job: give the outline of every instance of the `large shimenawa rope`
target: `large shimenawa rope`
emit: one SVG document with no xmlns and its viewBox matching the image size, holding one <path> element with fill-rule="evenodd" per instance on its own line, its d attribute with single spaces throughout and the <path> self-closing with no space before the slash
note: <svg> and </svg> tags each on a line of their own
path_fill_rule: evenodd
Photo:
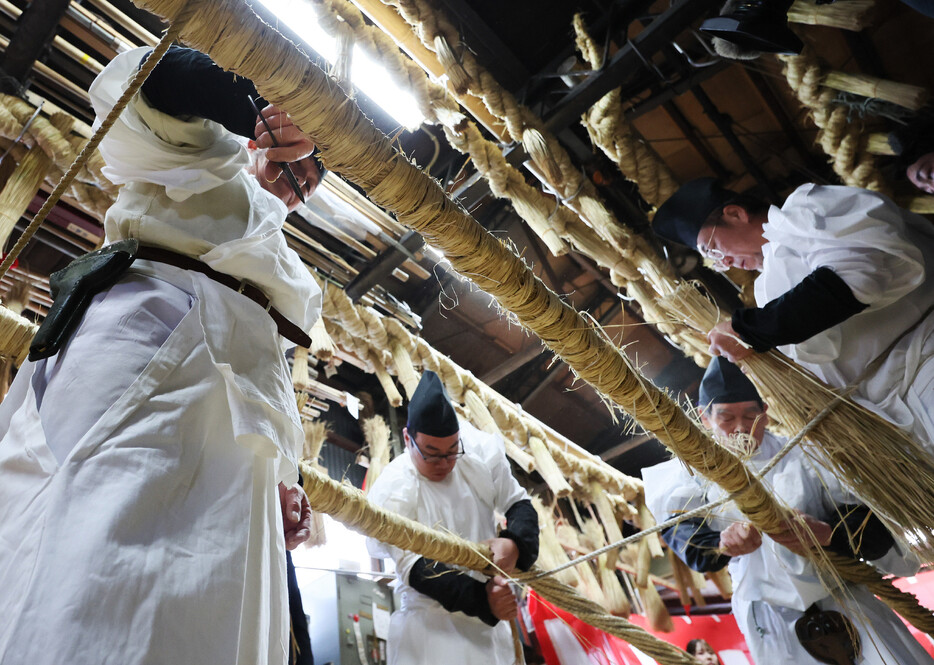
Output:
<svg viewBox="0 0 934 665">
<path fill-rule="evenodd" d="M 444 194 L 438 184 L 393 149 L 389 141 L 307 56 L 237 0 L 219 0 L 209 3 L 193 3 L 200 10 L 179 33 L 183 41 L 210 54 L 220 66 L 251 79 L 262 95 L 290 113 L 296 125 L 320 147 L 324 164 L 363 188 L 375 203 L 396 214 L 400 222 L 420 232 L 427 241 L 444 252 L 454 268 L 471 279 L 534 332 L 581 377 L 626 410 L 638 422 L 695 469 L 730 493 L 738 506 L 764 533 L 776 533 L 792 518 L 758 482 L 751 482 L 740 460 L 705 435 L 667 394 L 653 386 L 630 367 L 620 350 L 546 286 L 526 267 L 518 256 L 489 233 Z M 890 584 L 880 579 L 867 587 L 886 597 L 903 616 L 916 616 L 925 630 L 934 629 L 920 620 L 931 619 L 930 613 L 909 602 L 913 597 L 883 590 Z M 137 0 L 139 5 L 163 17 L 176 15 L 181 2 L 177 0 Z M 856 575 L 855 563 L 836 569 L 845 580 Z M 875 573 L 865 570 L 865 578 Z"/>
<path fill-rule="evenodd" d="M 301 469 L 306 493 L 313 509 L 327 514 L 359 532 L 388 544 L 452 565 L 489 573 L 492 554 L 486 545 L 469 542 L 453 534 L 438 531 L 370 504 L 362 493 L 352 487 L 338 483 L 310 466 L 303 464 Z M 673 665 L 695 664 L 696 660 L 681 650 L 623 619 L 609 614 L 599 605 L 583 597 L 572 588 L 553 578 L 540 578 L 528 582 L 529 586 L 554 605 L 571 613 L 587 623 L 625 640 L 662 663 Z"/>
</svg>

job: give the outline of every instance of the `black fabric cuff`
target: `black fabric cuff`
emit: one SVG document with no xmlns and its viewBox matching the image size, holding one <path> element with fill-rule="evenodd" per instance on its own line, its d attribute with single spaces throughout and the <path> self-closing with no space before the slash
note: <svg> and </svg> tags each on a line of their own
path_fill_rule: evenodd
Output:
<svg viewBox="0 0 934 665">
<path fill-rule="evenodd" d="M 415 562 L 409 574 L 409 585 L 417 591 L 437 601 L 449 612 L 460 612 L 480 619 L 491 626 L 495 626 L 499 621 L 493 614 L 490 608 L 484 583 L 474 579 L 468 575 L 436 561 L 422 557 Z"/>
<path fill-rule="evenodd" d="M 528 571 L 538 558 L 539 550 L 539 529 L 538 516 L 530 500 L 526 499 L 516 502 L 506 512 L 507 528 L 501 531 L 499 537 L 508 538 L 515 542 L 519 551 L 516 567 L 523 571 Z"/>
<path fill-rule="evenodd" d="M 867 506 L 852 504 L 838 505 L 835 519 L 829 522 L 833 530 L 828 550 L 841 555 L 873 561 L 885 555 L 895 543 L 894 538 L 884 524 Z"/>
<path fill-rule="evenodd" d="M 233 133 L 252 140 L 255 136 L 256 115 L 247 98 L 252 95 L 261 110 L 266 104 L 265 100 L 259 99 L 255 86 L 250 80 L 222 70 L 206 55 L 193 49 L 172 45 L 142 86 L 142 92 L 150 105 L 160 111 L 174 117 L 187 116 L 203 118 L 217 122 Z"/>
<path fill-rule="evenodd" d="M 800 343 L 819 333 L 840 323 L 869 306 L 857 300 L 849 286 L 829 267 L 819 267 L 792 289 L 760 308 L 742 308 L 737 310 L 732 317 L 733 330 L 758 352 L 767 351 L 777 346 Z"/>
<path fill-rule="evenodd" d="M 711 572 L 720 570 L 726 566 L 732 557 L 719 553 L 720 532 L 714 530 L 707 526 L 704 520 L 700 518 L 691 518 L 661 532 L 660 536 L 674 553 L 691 569 L 698 572 Z"/>
</svg>

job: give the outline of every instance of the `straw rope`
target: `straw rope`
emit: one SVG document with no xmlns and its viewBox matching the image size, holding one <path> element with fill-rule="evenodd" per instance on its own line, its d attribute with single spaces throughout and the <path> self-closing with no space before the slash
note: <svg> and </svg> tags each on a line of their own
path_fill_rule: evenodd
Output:
<svg viewBox="0 0 934 665">
<path fill-rule="evenodd" d="M 676 191 L 679 185 L 672 172 L 651 146 L 644 141 L 625 117 L 622 107 L 621 90 L 617 88 L 596 102 L 582 117 L 582 123 L 587 130 L 593 144 L 601 149 L 611 161 L 617 164 L 624 176 L 637 184 L 642 197 L 653 206 L 659 206 Z M 576 13 L 573 20 L 577 46 L 593 71 L 603 66 L 603 52 L 588 34 L 582 14 Z"/>
<path fill-rule="evenodd" d="M 301 469 L 306 493 L 313 510 L 326 513 L 354 530 L 393 546 L 445 563 L 491 574 L 490 564 L 492 554 L 486 545 L 467 541 L 453 534 L 435 530 L 368 503 L 364 495 L 350 486 L 341 484 L 325 476 L 309 465 L 302 464 Z M 627 641 L 663 664 L 696 664 L 694 659 L 681 650 L 659 639 L 622 618 L 611 616 L 599 605 L 583 597 L 572 588 L 553 578 L 540 578 L 527 584 L 552 604 L 573 614 L 587 623 Z M 514 579 L 522 581 L 524 576 L 520 575 Z"/>
<path fill-rule="evenodd" d="M 875 163 L 874 157 L 865 150 L 866 136 L 860 122 L 851 122 L 846 109 L 833 103 L 836 92 L 821 85 L 826 73 L 811 49 L 807 46 L 799 56 L 777 56 L 784 64 L 783 71 L 790 87 L 801 103 L 811 111 L 811 116 L 819 131 L 817 141 L 826 154 L 831 157 L 833 169 L 845 184 L 890 194 L 890 189 Z"/>
<path fill-rule="evenodd" d="M 445 196 L 437 183 L 392 149 L 390 143 L 299 49 L 285 40 L 241 3 L 234 0 L 219 0 L 192 4 L 200 9 L 182 29 L 179 36 L 190 45 L 208 52 L 220 66 L 251 79 L 263 96 L 292 114 L 293 122 L 320 147 L 324 164 L 363 188 L 373 201 L 395 214 L 400 222 L 419 231 L 427 242 L 442 250 L 452 266 L 494 297 L 570 365 L 578 375 L 627 410 L 633 418 L 698 471 L 724 488 L 753 522 L 766 533 L 776 533 L 791 517 L 757 481 L 751 481 L 740 461 L 702 432 L 668 395 L 651 385 L 628 366 L 625 356 L 579 314 L 537 279 L 515 254 Z M 142 6 L 162 16 L 175 14 L 179 3 L 172 0 L 136 0 Z M 244 43 L 254 46 L 244 51 Z"/>
<path fill-rule="evenodd" d="M 631 254 L 632 237 L 616 220 L 600 199 L 594 184 L 575 167 L 570 157 L 554 136 L 546 130 L 542 121 L 526 107 L 520 104 L 477 60 L 471 51 L 464 46 L 456 28 L 441 12 L 424 0 L 383 0 L 384 4 L 392 6 L 412 28 L 413 32 L 427 49 L 436 53 L 451 79 L 456 94 L 469 93 L 481 99 L 492 115 L 503 122 L 509 137 L 513 140 L 522 143 L 554 191 L 558 192 L 563 202 L 571 208 L 624 258 Z M 443 57 L 449 52 L 453 57 Z"/>
<path fill-rule="evenodd" d="M 81 170 L 88 162 L 101 141 L 153 69 L 194 14 L 197 3 L 193 2 L 189 5 L 180 4 L 177 11 L 170 14 L 170 26 L 159 43 L 149 55 L 101 125 L 81 151 L 21 236 L 0 265 L 0 277 L 4 276 L 19 255 Z"/>
</svg>

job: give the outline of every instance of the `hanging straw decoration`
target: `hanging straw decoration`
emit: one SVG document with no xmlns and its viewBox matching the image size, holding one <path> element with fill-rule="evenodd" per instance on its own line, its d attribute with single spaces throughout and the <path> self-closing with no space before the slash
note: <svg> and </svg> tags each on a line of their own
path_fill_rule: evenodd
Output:
<svg viewBox="0 0 934 665">
<path fill-rule="evenodd" d="M 309 372 L 309 364 L 308 360 L 309 352 L 307 348 L 296 346 L 294 350 L 293 362 L 291 372 L 292 385 L 295 390 L 302 391 L 307 389 L 310 384 L 311 380 Z"/>
<path fill-rule="evenodd" d="M 607 553 L 600 555 L 595 562 L 600 586 L 604 599 L 604 605 L 611 614 L 627 618 L 631 612 L 631 605 L 623 589 L 616 572 L 615 564 L 610 562 Z M 585 520 L 583 527 L 590 546 L 594 550 L 603 547 L 606 543 L 603 530 L 596 520 Z"/>
<path fill-rule="evenodd" d="M 623 539 L 619 524 L 616 518 L 616 513 L 606 494 L 602 485 L 595 481 L 591 481 L 590 488 L 590 497 L 605 531 L 607 539 L 611 542 L 616 542 Z M 611 550 L 606 557 L 607 565 L 614 568 L 618 559 L 619 550 Z M 595 549 L 603 545 L 595 545 Z"/>
<path fill-rule="evenodd" d="M 535 460 L 535 467 L 542 476 L 551 491 L 559 498 L 570 496 L 573 490 L 566 480 L 551 456 L 543 440 L 537 436 L 529 436 L 528 445 Z"/>
<path fill-rule="evenodd" d="M 552 511 L 544 506 L 540 498 L 533 496 L 531 500 L 539 519 L 540 541 L 538 565 L 549 570 L 560 566 L 569 562 L 570 560 L 558 537 Z M 579 585 L 579 580 L 573 568 L 567 568 L 556 574 L 556 579 L 563 584 L 574 586 Z"/>
<path fill-rule="evenodd" d="M 390 453 L 389 446 L 390 430 L 384 419 L 379 415 L 363 420 L 362 425 L 363 433 L 369 449 L 369 466 L 366 476 L 366 485 L 367 491 L 371 488 L 390 461 Z"/>
<path fill-rule="evenodd" d="M 335 350 L 334 342 L 328 334 L 325 325 L 323 317 L 319 317 L 315 322 L 310 332 L 311 344 L 309 348 L 310 353 L 316 358 L 321 361 L 326 362 L 330 361 L 334 354 Z"/>
<path fill-rule="evenodd" d="M 315 470 L 327 476 L 327 470 L 318 461 L 321 449 L 326 439 L 327 431 L 326 423 L 316 420 L 302 422 L 305 436 L 302 458 L 306 468 Z M 322 513 L 312 508 L 312 523 L 310 529 L 311 535 L 304 545 L 309 548 L 317 547 L 326 544 L 326 531 Z M 303 487 L 307 488 L 308 484 L 303 475 Z"/>
<path fill-rule="evenodd" d="M 731 578 L 727 566 L 720 570 L 706 573 L 706 577 L 714 584 L 723 598 L 729 600 L 733 593 L 733 587 Z"/>
</svg>

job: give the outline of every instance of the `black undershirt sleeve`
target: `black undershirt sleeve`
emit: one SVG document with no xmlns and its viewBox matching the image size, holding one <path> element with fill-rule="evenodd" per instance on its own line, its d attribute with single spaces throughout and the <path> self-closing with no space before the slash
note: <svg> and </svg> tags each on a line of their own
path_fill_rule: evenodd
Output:
<svg viewBox="0 0 934 665">
<path fill-rule="evenodd" d="M 865 559 L 871 561 L 883 557 L 895 543 L 894 538 L 882 522 L 867 506 L 846 504 L 837 507 L 837 511 L 833 519 L 828 522 L 833 529 L 830 543 L 827 549 L 838 554 Z"/>
<path fill-rule="evenodd" d="M 266 107 L 266 101 L 258 98 L 258 93 L 250 80 L 222 70 L 206 55 L 196 50 L 173 45 L 154 69 L 142 86 L 142 91 L 151 106 L 162 112 L 175 117 L 188 116 L 203 118 L 217 122 L 233 133 L 251 139 L 255 136 L 256 115 L 247 98 L 252 95 L 259 109 Z"/>
<path fill-rule="evenodd" d="M 439 562 L 422 557 L 417 560 L 410 571 L 408 584 L 414 589 L 437 601 L 449 612 L 460 612 L 480 619 L 491 626 L 495 626 L 499 621 L 493 614 L 490 608 L 486 592 L 486 585 L 464 573 Z"/>
<path fill-rule="evenodd" d="M 725 567 L 732 557 L 719 553 L 720 532 L 708 527 L 702 518 L 691 518 L 661 532 L 660 536 L 677 556 L 691 569 L 698 572 L 706 572 L 717 571 Z"/>
<path fill-rule="evenodd" d="M 519 551 L 519 555 L 516 566 L 523 571 L 528 571 L 537 559 L 539 551 L 539 531 L 538 516 L 530 500 L 526 499 L 516 502 L 506 512 L 507 527 L 498 534 L 503 538 L 509 538 L 515 542 Z"/>
<path fill-rule="evenodd" d="M 742 308 L 737 310 L 732 317 L 733 330 L 758 352 L 767 351 L 777 346 L 800 343 L 819 333 L 840 323 L 869 306 L 857 300 L 849 286 L 829 267 L 819 267 L 792 289 L 760 308 Z"/>
</svg>

